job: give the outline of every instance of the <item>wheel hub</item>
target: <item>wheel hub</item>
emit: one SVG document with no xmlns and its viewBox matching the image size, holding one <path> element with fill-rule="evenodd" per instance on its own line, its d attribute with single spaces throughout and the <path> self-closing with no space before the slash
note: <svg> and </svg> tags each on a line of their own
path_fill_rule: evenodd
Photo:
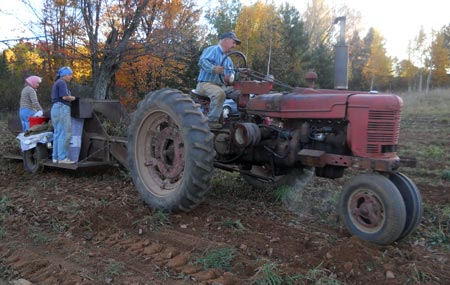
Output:
<svg viewBox="0 0 450 285">
<path fill-rule="evenodd" d="M 379 200 L 375 195 L 371 195 L 370 193 L 364 192 L 365 193 L 360 193 L 353 196 L 350 202 L 350 208 L 352 217 L 361 225 L 368 228 L 375 228 L 382 224 L 383 216 L 383 209 L 382 205 Z"/>
<path fill-rule="evenodd" d="M 163 129 L 158 136 L 154 141 L 155 148 L 154 151 L 154 160 L 150 163 L 158 168 L 161 175 L 168 179 L 173 179 L 177 177 L 182 174 L 184 167 L 184 145 L 178 129 L 173 127 L 168 127 Z"/>
</svg>

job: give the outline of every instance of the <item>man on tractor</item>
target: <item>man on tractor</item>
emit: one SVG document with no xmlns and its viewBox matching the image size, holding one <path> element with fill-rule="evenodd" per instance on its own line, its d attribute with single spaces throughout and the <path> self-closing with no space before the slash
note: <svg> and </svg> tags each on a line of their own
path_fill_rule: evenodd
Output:
<svg viewBox="0 0 450 285">
<path fill-rule="evenodd" d="M 211 129 L 218 129 L 222 128 L 222 124 L 218 121 L 222 112 L 222 106 L 226 98 L 225 87 L 220 78 L 219 75 L 223 75 L 225 78 L 225 82 L 233 73 L 233 63 L 230 58 L 226 58 L 224 62 L 223 61 L 227 54 L 234 49 L 236 45 L 240 45 L 241 41 L 239 40 L 234 32 L 227 32 L 219 36 L 219 44 L 208 47 L 203 51 L 198 64 L 200 68 L 196 90 L 197 94 L 211 98 L 210 99 L 210 107 L 208 115 L 208 124 Z"/>
</svg>

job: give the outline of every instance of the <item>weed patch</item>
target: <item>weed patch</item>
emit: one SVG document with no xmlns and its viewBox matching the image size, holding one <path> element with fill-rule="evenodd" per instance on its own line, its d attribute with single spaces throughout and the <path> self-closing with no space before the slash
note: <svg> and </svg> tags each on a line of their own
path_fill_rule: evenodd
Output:
<svg viewBox="0 0 450 285">
<path fill-rule="evenodd" d="M 424 217 L 422 223 L 424 226 L 421 232 L 425 241 L 426 241 L 426 245 L 433 247 L 442 247 L 450 250 L 450 206 L 441 206 L 435 205 L 433 206 L 426 204 L 424 206 Z"/>
<path fill-rule="evenodd" d="M 145 225 L 149 227 L 152 231 L 158 230 L 163 227 L 170 225 L 171 223 L 169 215 L 163 211 L 159 210 L 150 215 L 144 216 L 144 217 L 134 222 L 133 221 L 133 225 L 138 225 L 142 226 Z"/>
<path fill-rule="evenodd" d="M 11 267 L 7 265 L 3 258 L 0 257 L 0 279 L 4 279 L 9 280 L 13 277 L 13 271 Z"/>
<path fill-rule="evenodd" d="M 212 269 L 218 269 L 227 270 L 231 268 L 232 261 L 235 253 L 235 249 L 231 248 L 221 248 L 217 249 L 204 253 L 203 257 L 200 257 L 195 260 L 195 264 L 201 264 L 205 270 Z"/>
<path fill-rule="evenodd" d="M 450 169 L 445 169 L 442 173 L 441 177 L 443 180 L 450 181 Z"/>
<path fill-rule="evenodd" d="M 114 261 L 115 260 L 109 260 L 108 264 L 105 271 L 105 276 L 112 278 L 110 277 L 121 275 L 124 271 L 124 266 L 122 263 Z"/>
</svg>

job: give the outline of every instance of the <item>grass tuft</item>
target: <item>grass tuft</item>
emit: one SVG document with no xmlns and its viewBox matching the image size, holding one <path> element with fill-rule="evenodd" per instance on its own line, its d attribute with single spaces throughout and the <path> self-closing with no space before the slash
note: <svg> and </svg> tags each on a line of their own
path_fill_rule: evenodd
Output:
<svg viewBox="0 0 450 285">
<path fill-rule="evenodd" d="M 233 248 L 221 248 L 219 249 L 215 249 L 210 251 L 206 253 L 201 257 L 197 258 L 194 263 L 202 265 L 205 270 L 212 269 L 216 269 L 229 270 L 231 267 L 231 263 L 233 259 L 236 250 Z"/>
</svg>

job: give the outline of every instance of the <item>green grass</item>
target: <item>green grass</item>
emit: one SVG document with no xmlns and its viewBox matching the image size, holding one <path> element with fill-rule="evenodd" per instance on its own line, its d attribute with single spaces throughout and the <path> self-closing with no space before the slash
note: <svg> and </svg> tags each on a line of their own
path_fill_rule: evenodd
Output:
<svg viewBox="0 0 450 285">
<path fill-rule="evenodd" d="M 0 228 L 0 240 L 4 239 L 5 238 L 7 234 L 6 229 L 2 228 Z"/>
<path fill-rule="evenodd" d="M 261 266 L 258 270 L 256 274 L 256 276 L 258 276 L 252 284 L 259 285 L 280 285 L 284 284 L 283 272 L 279 269 L 277 264 L 273 263 L 266 263 Z"/>
<path fill-rule="evenodd" d="M 105 276 L 109 277 L 109 278 L 123 274 L 125 268 L 123 264 L 123 263 L 112 260 L 109 260 L 105 272 Z"/>
<path fill-rule="evenodd" d="M 429 92 L 428 94 L 416 92 L 401 94 L 400 95 L 404 103 L 403 112 L 404 115 L 414 117 L 418 114 L 429 114 L 434 115 L 436 119 L 441 120 L 444 124 L 445 122 L 449 123 L 450 97 L 450 91 L 446 89 L 436 89 Z"/>
<path fill-rule="evenodd" d="M 8 211 L 9 204 L 10 202 L 10 198 L 7 196 L 5 195 L 0 197 L 0 213 L 7 213 Z"/>
<path fill-rule="evenodd" d="M 292 187 L 288 186 L 281 186 L 276 189 L 274 193 L 275 199 L 277 202 L 281 202 L 285 200 L 288 195 L 292 190 Z"/>
<path fill-rule="evenodd" d="M 247 230 L 247 229 L 238 218 L 238 220 L 233 220 L 229 218 L 226 218 L 222 223 L 223 226 L 227 228 L 230 228 L 235 229 L 240 232 L 246 232 Z"/>
<path fill-rule="evenodd" d="M 412 269 L 412 277 L 410 278 L 409 279 L 407 283 L 420 284 L 425 284 L 434 283 L 438 284 L 440 283 L 440 279 L 433 275 L 433 274 L 425 272 L 419 269 L 414 265 Z"/>
<path fill-rule="evenodd" d="M 56 217 L 53 217 L 50 221 L 49 223 L 52 229 L 55 233 L 63 233 L 67 231 L 69 227 L 69 224 L 66 222 Z"/>
<path fill-rule="evenodd" d="M 6 264 L 5 260 L 1 257 L 0 258 L 0 278 L 3 279 L 9 279 L 14 276 L 12 268 Z"/>
<path fill-rule="evenodd" d="M 431 205 L 424 203 L 424 213 L 421 225 L 423 225 L 416 234 L 425 240 L 425 244 L 430 247 L 439 247 L 450 251 L 450 205 Z"/>
<path fill-rule="evenodd" d="M 327 269 L 323 268 L 322 267 L 322 263 L 320 263 L 320 264 L 313 268 L 309 270 L 306 274 L 302 276 L 301 280 L 308 283 L 313 282 L 313 284 L 345 284 L 341 282 L 334 278 L 335 275 Z"/>
<path fill-rule="evenodd" d="M 196 258 L 194 263 L 202 266 L 205 270 L 212 269 L 217 269 L 228 270 L 231 268 L 231 264 L 236 250 L 233 248 L 218 248 L 220 249 L 215 249 L 204 253 L 203 257 Z"/>
<path fill-rule="evenodd" d="M 30 230 L 30 234 L 33 240 L 33 243 L 37 245 L 45 244 L 49 242 L 50 241 L 50 237 L 44 232 L 39 229 L 35 228 L 33 228 Z"/>
<path fill-rule="evenodd" d="M 441 177 L 443 180 L 450 181 L 450 169 L 446 169 L 442 171 L 442 173 Z"/>
<path fill-rule="evenodd" d="M 142 226 L 147 225 L 150 229 L 154 230 L 158 230 L 162 228 L 171 224 L 170 217 L 170 215 L 164 211 L 158 210 L 151 215 L 147 215 L 140 219 L 133 222 L 133 225 L 138 225 Z"/>
<path fill-rule="evenodd" d="M 290 275 L 285 272 L 275 263 L 266 263 L 259 267 L 255 275 L 256 277 L 252 284 L 255 285 L 283 285 L 306 284 L 345 284 L 335 279 L 334 274 L 327 269 L 322 268 L 322 263 L 315 267 L 309 270 L 304 274 L 297 273 L 293 275 Z"/>
</svg>

